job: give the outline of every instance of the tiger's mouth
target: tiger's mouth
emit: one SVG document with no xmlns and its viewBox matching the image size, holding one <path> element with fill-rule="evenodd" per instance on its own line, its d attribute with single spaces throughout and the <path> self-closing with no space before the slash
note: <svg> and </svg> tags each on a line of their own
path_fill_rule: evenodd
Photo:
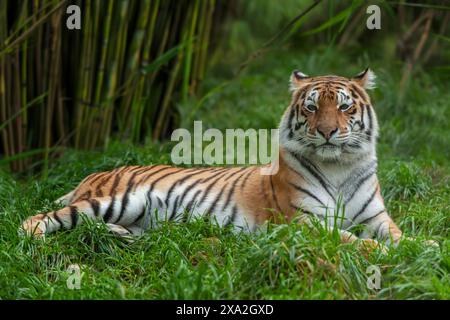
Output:
<svg viewBox="0 0 450 320">
<path fill-rule="evenodd" d="M 342 152 L 342 146 L 330 142 L 326 142 L 319 145 L 315 146 L 315 152 L 314 150 L 315 155 L 320 157 L 322 161 L 323 160 L 328 161 L 333 161 L 337 160 L 340 156 Z"/>
<path fill-rule="evenodd" d="M 319 145 L 316 145 L 315 148 L 316 152 L 324 154 L 322 153 L 326 152 L 337 152 L 341 150 L 342 149 L 342 145 L 335 144 L 330 142 L 326 142 Z"/>
<path fill-rule="evenodd" d="M 337 145 L 329 142 L 326 142 L 322 144 L 317 146 L 317 148 L 339 148 L 341 147 Z"/>
</svg>

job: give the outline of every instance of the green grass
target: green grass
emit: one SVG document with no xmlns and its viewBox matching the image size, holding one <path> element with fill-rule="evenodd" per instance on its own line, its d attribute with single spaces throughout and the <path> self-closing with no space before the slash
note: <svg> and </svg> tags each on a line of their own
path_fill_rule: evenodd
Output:
<svg viewBox="0 0 450 320">
<path fill-rule="evenodd" d="M 71 189 L 89 173 L 128 164 L 170 163 L 170 143 L 139 146 L 114 142 L 103 152 L 85 152 L 69 150 L 53 164 L 46 180 L 35 177 L 18 178 L 0 170 L 0 298 L 5 299 L 182 299 L 446 299 L 450 298 L 449 214 L 450 210 L 449 100 L 449 80 L 432 71 L 420 72 L 414 79 L 403 103 L 397 104 L 398 81 L 400 77 L 400 63 L 383 64 L 379 57 L 358 53 L 353 56 L 315 48 L 315 54 L 280 49 L 257 61 L 246 73 L 206 101 L 194 118 L 203 120 L 204 127 L 229 128 L 273 128 L 290 100 L 287 83 L 290 71 L 296 68 L 311 74 L 336 73 L 349 76 L 370 65 L 379 76 L 379 88 L 372 94 L 381 127 L 379 148 L 379 175 L 388 210 L 406 235 L 420 239 L 432 238 L 439 241 L 440 248 L 427 247 L 420 242 L 406 241 L 385 255 L 377 251 L 365 255 L 355 245 L 341 244 L 334 234 L 297 225 L 271 225 L 268 231 L 253 235 L 232 233 L 229 229 L 220 229 L 208 222 L 199 220 L 185 225 L 166 224 L 161 229 L 148 232 L 142 239 L 129 244 L 113 236 L 100 224 L 88 223 L 70 232 L 58 232 L 42 241 L 19 237 L 17 228 L 25 217 L 58 207 L 51 202 Z M 80 290 L 69 290 L 66 284 L 68 277 L 67 268 L 73 264 L 80 264 L 83 274 Z M 381 291 L 368 290 L 366 268 L 371 265 L 377 265 L 382 273 Z M 212 70 L 205 84 L 205 91 L 223 82 Z M 179 110 L 189 110 L 199 101 L 189 101 Z M 184 114 L 185 127 L 192 126 L 191 119 Z"/>
</svg>

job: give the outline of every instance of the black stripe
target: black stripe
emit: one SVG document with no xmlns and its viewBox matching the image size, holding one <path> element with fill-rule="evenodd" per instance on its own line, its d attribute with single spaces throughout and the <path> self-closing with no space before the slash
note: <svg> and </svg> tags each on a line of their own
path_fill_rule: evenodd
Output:
<svg viewBox="0 0 450 320">
<path fill-rule="evenodd" d="M 91 207 L 93 211 L 95 216 L 98 217 L 99 213 L 100 205 L 99 201 L 93 198 L 91 199 L 87 199 L 87 200 Z"/>
<path fill-rule="evenodd" d="M 70 211 L 71 223 L 71 228 L 75 228 L 77 224 L 78 220 L 77 207 L 75 206 L 69 206 Z"/>
<path fill-rule="evenodd" d="M 89 174 L 86 178 L 82 180 L 80 184 L 84 184 L 88 182 L 90 183 L 88 184 L 91 184 L 99 179 L 99 175 L 103 174 L 102 173 L 96 172 L 95 173 Z M 92 181 L 89 180 L 93 179 L 92 180 Z"/>
<path fill-rule="evenodd" d="M 62 221 L 58 215 L 57 211 L 55 211 L 53 212 L 54 220 L 56 220 L 61 227 L 64 227 L 64 225 Z"/>
<path fill-rule="evenodd" d="M 224 179 L 224 181 L 227 181 L 232 178 L 237 174 L 249 168 L 250 167 L 242 167 L 238 170 L 235 171 L 237 172 L 235 172 L 231 175 Z"/>
<path fill-rule="evenodd" d="M 288 138 L 291 139 L 292 139 L 293 135 L 292 123 L 294 118 L 295 112 L 294 104 L 290 106 L 292 107 L 291 108 L 288 120 L 288 127 L 289 131 Z"/>
<path fill-rule="evenodd" d="M 229 172 L 225 172 L 220 175 L 209 184 L 205 190 L 203 195 L 199 202 L 202 203 L 204 202 L 214 185 L 223 177 L 228 174 L 229 174 Z M 202 182 L 204 182 L 203 180 Z"/>
<path fill-rule="evenodd" d="M 159 177 L 151 183 L 149 189 L 147 193 L 147 198 L 151 200 L 151 194 L 156 184 L 163 179 L 169 176 L 180 172 L 181 171 L 185 170 L 187 169 L 180 168 L 180 169 L 167 173 Z M 162 207 L 162 202 L 158 197 L 156 198 L 160 201 L 161 201 L 161 203 L 160 207 Z"/>
<path fill-rule="evenodd" d="M 374 216 L 369 217 L 362 221 L 357 223 L 358 224 L 367 224 L 367 222 L 368 222 L 381 214 L 387 211 L 385 210 L 387 209 L 384 209 L 380 211 L 373 215 Z"/>
<path fill-rule="evenodd" d="M 307 123 L 307 120 L 306 120 L 302 122 L 297 122 L 294 129 L 297 130 L 298 130 L 304 125 Z"/>
<path fill-rule="evenodd" d="M 371 140 L 373 128 L 373 118 L 371 108 L 369 105 L 365 105 L 366 109 L 367 107 L 367 112 L 369 119 L 369 127 L 367 131 L 366 132 L 368 141 L 370 142 Z"/>
<path fill-rule="evenodd" d="M 347 87 L 349 82 L 344 79 L 335 77 L 324 77 L 320 80 L 318 80 L 311 82 L 312 87 L 313 86 L 315 86 L 315 90 L 316 89 L 318 85 L 329 84 L 330 84 L 330 82 L 334 85 L 341 85 L 345 87 Z"/>
<path fill-rule="evenodd" d="M 144 171 L 148 170 L 148 167 L 144 167 L 144 166 L 139 165 L 137 166 L 131 166 L 134 168 L 130 169 L 129 173 L 133 172 L 133 173 L 138 171 L 138 169 L 140 173 L 141 170 L 139 169 L 142 169 Z"/>
<path fill-rule="evenodd" d="M 163 208 L 164 203 L 163 202 L 161 198 L 157 196 L 156 197 L 158 204 L 159 208 Z"/>
<path fill-rule="evenodd" d="M 171 213 L 169 217 L 169 220 L 171 220 L 175 218 L 176 209 L 177 209 L 179 197 L 181 196 L 177 195 L 177 197 L 175 199 L 173 207 Z"/>
<path fill-rule="evenodd" d="M 228 206 L 231 200 L 231 198 L 234 194 L 235 188 L 237 184 L 244 175 L 249 176 L 249 174 L 252 172 L 250 171 L 247 173 L 243 173 L 238 177 L 236 179 L 232 184 L 229 191 L 225 202 L 222 208 L 222 211 L 226 211 L 225 210 Z"/>
<path fill-rule="evenodd" d="M 151 196 L 151 195 L 146 194 L 145 199 L 146 197 L 146 200 L 144 206 L 149 214 L 151 214 L 152 210 L 152 206 L 153 202 Z"/>
<path fill-rule="evenodd" d="M 296 185 L 293 183 L 289 182 L 289 184 L 299 191 L 309 196 L 314 199 L 318 202 L 323 206 L 325 207 L 325 205 L 321 200 L 308 190 Z"/>
<path fill-rule="evenodd" d="M 357 149 L 361 148 L 361 142 L 359 141 L 355 141 L 352 143 L 350 143 L 345 146 L 352 148 Z"/>
<path fill-rule="evenodd" d="M 192 210 L 192 206 L 193 206 L 195 201 L 200 194 L 201 192 L 201 190 L 198 190 L 194 195 L 193 197 L 186 207 L 186 211 L 189 212 Z"/>
<path fill-rule="evenodd" d="M 134 225 L 135 224 L 141 219 L 145 216 L 147 210 L 147 206 L 144 204 L 143 208 L 141 212 L 133 222 L 131 225 Z"/>
<path fill-rule="evenodd" d="M 190 212 L 189 212 L 185 210 L 184 209 L 182 220 L 183 223 L 186 223 L 188 220 L 190 216 Z"/>
<path fill-rule="evenodd" d="M 253 170 L 252 170 L 247 174 L 242 183 L 240 187 L 241 190 L 243 190 L 245 186 L 247 181 L 251 175 L 252 172 L 258 168 L 256 167 L 252 167 Z"/>
<path fill-rule="evenodd" d="M 102 193 L 101 189 L 113 176 L 114 171 L 111 172 L 109 172 L 105 175 L 107 176 L 102 179 L 102 180 L 97 186 L 95 190 L 95 195 L 98 197 L 102 197 L 103 195 L 103 191 Z"/>
<path fill-rule="evenodd" d="M 96 177 L 91 181 L 90 180 L 90 185 L 94 184 L 96 182 L 102 178 L 103 178 L 111 172 L 101 172 L 103 173 L 98 173 Z"/>
<path fill-rule="evenodd" d="M 335 198 L 328 188 L 325 179 L 318 168 L 313 164 L 304 158 L 294 153 L 290 152 L 298 161 L 311 175 L 315 177 L 325 190 L 331 197 L 334 201 L 336 199 Z"/>
<path fill-rule="evenodd" d="M 84 200 L 90 198 L 91 196 L 91 190 L 88 190 L 88 191 L 79 196 L 75 197 L 73 202 L 77 202 L 84 199 Z"/>
<path fill-rule="evenodd" d="M 118 173 L 125 173 L 127 171 L 131 170 L 132 167 L 130 166 L 123 166 L 121 169 L 120 167 Z"/>
<path fill-rule="evenodd" d="M 233 224 L 234 225 L 237 213 L 237 207 L 235 206 L 233 206 L 232 211 L 232 213 L 229 219 L 225 225 L 223 226 L 226 227 L 231 224 Z"/>
<path fill-rule="evenodd" d="M 210 169 L 209 171 L 213 172 L 217 172 L 222 171 L 226 169 L 227 169 L 229 168 L 221 167 L 212 167 L 208 168 Z"/>
<path fill-rule="evenodd" d="M 220 197 L 222 196 L 225 189 L 228 184 L 224 184 L 220 191 L 218 192 L 216 197 L 210 206 L 206 211 L 206 213 L 208 213 L 212 216 L 214 212 L 215 208 Z"/>
<path fill-rule="evenodd" d="M 361 99 L 366 100 L 366 96 L 357 86 L 353 85 L 351 85 L 351 88 L 355 91 L 357 92 Z"/>
<path fill-rule="evenodd" d="M 352 184 L 353 190 L 349 197 L 346 198 L 345 204 L 349 203 L 354 196 L 362 185 L 370 178 L 376 173 L 376 162 L 372 162 L 368 167 L 364 168 L 364 171 L 367 172 L 363 177 L 356 182 L 356 184 Z M 354 181 L 357 178 L 353 177 L 350 178 Z M 349 182 L 347 179 L 344 183 L 345 184 Z"/>
<path fill-rule="evenodd" d="M 310 216 L 315 216 L 312 212 L 305 210 L 302 208 L 297 206 L 292 203 L 290 203 L 290 206 L 297 211 L 301 211 L 303 214 L 312 215 Z"/>
<path fill-rule="evenodd" d="M 363 104 L 361 107 L 361 113 L 360 124 L 361 130 L 364 130 L 365 128 L 364 115 L 364 111 L 365 107 Z"/>
<path fill-rule="evenodd" d="M 165 167 L 156 172 L 151 172 L 151 174 L 143 177 L 134 184 L 134 190 L 137 189 L 142 181 L 159 172 L 163 171 L 162 169 L 171 168 L 169 167 Z M 147 172 L 156 166 L 151 166 L 149 167 L 145 167 L 142 169 L 135 171 L 136 174 L 135 177 L 139 176 Z"/>
<path fill-rule="evenodd" d="M 375 188 L 375 189 L 371 195 L 365 202 L 361 208 L 355 216 L 353 216 L 351 220 L 352 220 L 354 224 L 354 222 L 357 218 L 358 216 L 362 214 L 367 207 L 374 198 L 378 189 L 379 188 Z"/>
<path fill-rule="evenodd" d="M 116 199 L 115 194 L 116 196 L 116 189 L 122 176 L 118 171 L 115 177 L 113 184 L 111 188 L 111 196 L 112 198 L 109 206 L 108 207 L 104 217 L 103 216 L 103 220 L 106 222 L 109 222 L 109 219 L 112 217 L 115 203 Z"/>
<path fill-rule="evenodd" d="M 153 181 L 152 182 L 150 185 L 149 192 L 148 190 L 147 194 L 150 195 L 154 188 L 157 183 L 163 179 L 169 176 L 180 172 L 181 171 L 186 170 L 181 168 L 181 169 L 176 170 L 165 174 L 159 177 Z"/>
<path fill-rule="evenodd" d="M 119 222 L 122 218 L 127 208 L 129 200 L 129 195 L 131 191 L 131 190 L 134 186 L 134 180 L 138 173 L 139 172 L 134 172 L 129 179 L 127 184 L 127 188 L 122 199 L 121 203 L 121 207 L 119 215 L 115 222 L 115 224 L 119 224 Z"/>
<path fill-rule="evenodd" d="M 286 163 L 286 167 L 293 172 L 303 179 L 304 177 L 303 175 L 290 166 L 288 165 L 290 164 Z"/>
<path fill-rule="evenodd" d="M 169 203 L 171 195 L 177 185 L 181 185 L 190 178 L 197 175 L 201 174 L 208 170 L 209 169 L 194 169 L 197 170 L 196 172 L 189 174 L 183 177 L 172 183 L 172 184 L 167 193 L 165 201 L 166 207 L 169 208 Z"/>
<path fill-rule="evenodd" d="M 273 177 L 271 174 L 269 178 L 270 180 L 270 184 L 272 193 L 272 197 L 275 202 L 276 205 L 280 212 L 282 211 L 275 193 L 273 182 Z"/>
<path fill-rule="evenodd" d="M 181 196 L 180 201 L 180 205 L 182 205 L 185 197 L 192 189 L 194 187 L 203 181 L 201 180 L 203 179 L 198 179 L 193 183 L 185 188 Z M 200 192 L 200 191 L 201 190 L 197 191 Z"/>
<path fill-rule="evenodd" d="M 160 172 L 171 169 L 173 168 L 169 166 L 165 166 L 155 171 L 151 172 L 143 177 L 139 180 L 137 181 L 135 185 L 138 186 L 144 181 Z"/>
<path fill-rule="evenodd" d="M 104 217 L 103 215 L 103 220 L 107 223 L 113 214 L 113 211 L 116 199 L 115 195 L 113 195 L 110 203 L 106 211 Z"/>
<path fill-rule="evenodd" d="M 131 234 L 133 234 L 133 231 L 125 226 L 121 225 L 122 229 L 123 228 Z"/>
<path fill-rule="evenodd" d="M 380 233 L 381 228 L 386 221 L 381 221 L 377 228 L 375 232 L 375 236 L 376 238 L 380 238 L 379 235 L 379 231 Z"/>
<path fill-rule="evenodd" d="M 295 129 L 298 130 L 297 125 L 300 121 L 299 116 L 300 118 L 300 103 L 298 103 L 293 107 L 295 107 L 295 111 L 296 121 L 297 122 L 295 126 Z"/>
<path fill-rule="evenodd" d="M 223 168 L 221 169 L 216 171 L 214 175 L 208 177 L 203 179 L 202 182 L 202 183 L 207 182 L 211 180 L 221 174 L 222 174 L 223 177 L 224 170 L 225 171 L 229 171 L 231 169 L 229 168 Z M 227 172 L 225 172 L 226 175 Z"/>
</svg>

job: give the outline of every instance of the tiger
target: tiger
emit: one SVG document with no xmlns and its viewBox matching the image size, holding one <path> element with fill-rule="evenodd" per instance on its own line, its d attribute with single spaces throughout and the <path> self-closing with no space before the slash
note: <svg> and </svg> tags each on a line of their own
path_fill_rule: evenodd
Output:
<svg viewBox="0 0 450 320">
<path fill-rule="evenodd" d="M 64 208 L 31 216 L 23 222 L 22 227 L 27 234 L 38 237 L 63 229 L 72 229 L 86 221 L 81 216 L 105 223 L 111 231 L 123 236 L 138 236 L 158 226 L 161 221 L 188 222 L 196 218 L 211 218 L 221 227 L 231 226 L 234 230 L 257 231 L 270 221 L 277 223 L 292 223 L 300 213 L 302 222 L 310 223 L 315 220 L 333 231 L 337 230 L 343 242 L 363 241 L 397 245 L 403 234 L 388 213 L 382 196 L 377 175 L 376 143 L 379 132 L 377 118 L 367 91 L 375 87 L 375 74 L 368 68 L 354 77 L 346 77 L 333 75 L 319 76 L 309 76 L 297 70 L 293 71 L 290 77 L 291 102 L 282 116 L 279 126 L 279 143 L 278 170 L 272 174 L 261 174 L 260 169 L 268 165 L 259 165 L 235 167 L 225 166 L 196 167 L 186 168 L 167 165 L 141 165 L 125 166 L 106 172 L 94 173 L 88 176 L 73 190 L 57 200 Z M 362 226 L 358 233 L 352 231 L 355 226 Z"/>
</svg>

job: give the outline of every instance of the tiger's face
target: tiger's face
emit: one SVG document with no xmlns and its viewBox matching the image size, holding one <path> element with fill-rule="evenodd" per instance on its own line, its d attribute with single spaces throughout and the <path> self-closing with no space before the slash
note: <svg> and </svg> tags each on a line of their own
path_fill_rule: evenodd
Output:
<svg viewBox="0 0 450 320">
<path fill-rule="evenodd" d="M 374 73 L 367 69 L 353 78 L 346 78 L 338 76 L 329 76 L 309 77 L 298 71 L 294 71 L 291 78 L 292 101 L 283 118 L 281 125 L 281 141 L 283 146 L 292 152 L 321 161 L 330 162 L 344 162 L 353 161 L 375 151 L 375 142 L 378 131 L 378 124 L 366 89 L 374 88 Z"/>
</svg>

